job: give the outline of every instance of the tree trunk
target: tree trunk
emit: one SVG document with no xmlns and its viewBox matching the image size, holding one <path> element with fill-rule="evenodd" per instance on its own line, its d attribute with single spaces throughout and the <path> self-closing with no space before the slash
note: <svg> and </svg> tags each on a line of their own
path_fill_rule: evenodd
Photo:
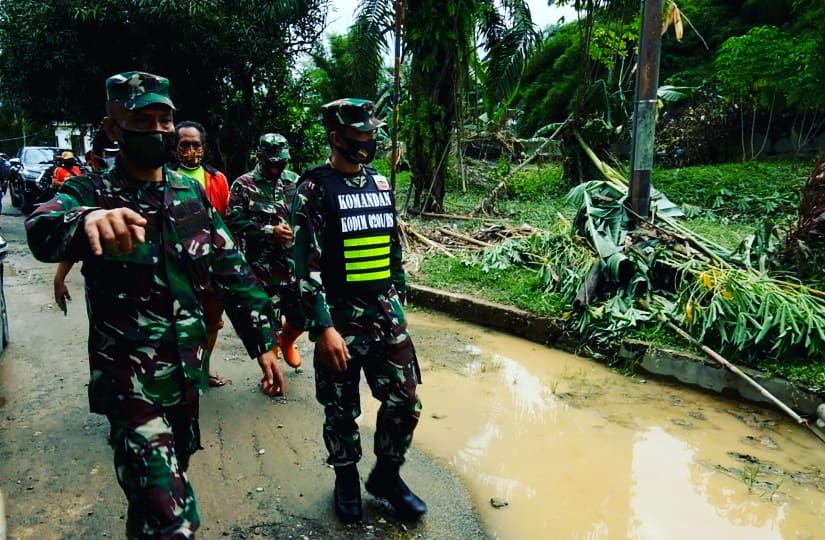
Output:
<svg viewBox="0 0 825 540">
<path fill-rule="evenodd" d="M 442 212 L 450 159 L 449 147 L 452 129 L 456 116 L 456 98 L 458 91 L 459 51 L 454 42 L 437 43 L 412 40 L 409 44 L 412 53 L 409 86 L 410 104 L 407 119 L 407 148 L 414 189 L 413 206 L 417 211 Z M 433 28 L 435 19 L 443 22 L 445 33 L 452 23 L 449 17 L 434 18 L 432 10 L 411 2 L 406 21 L 408 28 Z"/>
</svg>

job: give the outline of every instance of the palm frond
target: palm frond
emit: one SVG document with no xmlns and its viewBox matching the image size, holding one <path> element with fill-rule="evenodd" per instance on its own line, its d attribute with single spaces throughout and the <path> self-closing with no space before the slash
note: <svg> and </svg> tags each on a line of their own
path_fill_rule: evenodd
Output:
<svg viewBox="0 0 825 540">
<path fill-rule="evenodd" d="M 395 13 L 389 0 L 361 0 L 355 20 L 352 27 L 353 49 L 360 61 L 364 71 L 369 72 L 376 72 L 382 69 L 383 61 L 383 55 L 388 49 L 387 35 L 394 28 Z"/>
<path fill-rule="evenodd" d="M 493 101 L 508 103 L 517 89 L 522 74 L 530 57 L 541 44 L 540 33 L 532 21 L 529 9 L 525 1 L 503 1 L 505 11 L 503 15 L 494 9 L 484 20 L 484 24 L 480 30 L 485 38 L 484 47 L 488 51 L 485 59 L 486 69 L 486 81 Z"/>
</svg>

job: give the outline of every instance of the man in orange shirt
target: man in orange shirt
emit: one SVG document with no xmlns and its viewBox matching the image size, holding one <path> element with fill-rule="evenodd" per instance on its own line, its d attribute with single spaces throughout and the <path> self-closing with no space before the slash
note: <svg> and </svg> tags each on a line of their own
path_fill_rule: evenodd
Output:
<svg viewBox="0 0 825 540">
<path fill-rule="evenodd" d="M 206 149 L 206 130 L 200 123 L 192 121 L 184 121 L 176 124 L 176 152 L 177 162 L 176 167 L 171 167 L 181 173 L 196 179 L 205 190 L 211 203 L 221 216 L 225 218 L 229 197 L 229 187 L 227 179 L 224 174 L 213 167 L 203 162 Z"/>
<path fill-rule="evenodd" d="M 203 187 L 212 205 L 221 217 L 225 217 L 229 199 L 229 188 L 227 179 L 223 173 L 203 162 L 205 154 L 206 130 L 200 123 L 192 121 L 182 121 L 175 126 L 175 147 L 177 162 L 169 167 L 177 172 L 193 178 Z M 216 292 L 211 289 L 202 292 L 201 298 L 207 334 L 206 351 L 210 357 L 217 339 L 218 332 L 224 325 L 222 316 L 224 309 Z M 209 370 L 209 385 L 213 387 L 223 386 L 227 382 L 225 378 Z"/>
<path fill-rule="evenodd" d="M 71 177 L 80 176 L 82 173 L 75 159 L 74 153 L 70 151 L 64 151 L 56 160 L 56 166 L 52 175 L 51 187 L 58 190 L 65 180 Z"/>
</svg>

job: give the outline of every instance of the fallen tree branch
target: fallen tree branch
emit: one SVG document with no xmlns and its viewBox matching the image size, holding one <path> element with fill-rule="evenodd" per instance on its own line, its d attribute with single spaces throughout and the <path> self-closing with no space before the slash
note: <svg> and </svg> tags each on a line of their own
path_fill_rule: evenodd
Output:
<svg viewBox="0 0 825 540">
<path fill-rule="evenodd" d="M 421 217 L 427 218 L 438 219 L 449 219 L 470 221 L 478 219 L 477 217 L 471 216 L 451 214 L 442 213 L 420 212 L 412 212 Z"/>
<path fill-rule="evenodd" d="M 458 258 L 454 254 L 449 251 L 446 247 L 441 244 L 434 241 L 422 234 L 417 232 L 413 228 L 406 224 L 405 228 L 408 233 L 412 235 L 421 242 L 429 247 L 433 248 L 439 251 L 452 258 Z"/>
<path fill-rule="evenodd" d="M 483 221 L 506 222 L 508 221 L 503 218 L 494 218 L 486 216 L 482 218 L 469 215 L 462 215 L 439 213 L 426 212 L 410 209 L 408 213 L 424 218 L 435 219 L 473 221 L 481 219 Z"/>
<path fill-rule="evenodd" d="M 458 233 L 444 227 L 441 227 L 437 229 L 440 233 L 459 239 L 468 243 L 483 247 L 491 247 L 492 244 L 473 238 L 469 236 Z"/>
</svg>

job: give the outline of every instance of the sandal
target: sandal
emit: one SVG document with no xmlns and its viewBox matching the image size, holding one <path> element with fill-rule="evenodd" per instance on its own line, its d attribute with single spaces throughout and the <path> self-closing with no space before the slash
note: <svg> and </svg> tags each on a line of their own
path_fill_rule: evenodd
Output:
<svg viewBox="0 0 825 540">
<path fill-rule="evenodd" d="M 213 387 L 219 387 L 223 386 L 227 383 L 227 379 L 225 377 L 215 374 L 210 374 L 208 378 L 208 386 Z"/>
</svg>

